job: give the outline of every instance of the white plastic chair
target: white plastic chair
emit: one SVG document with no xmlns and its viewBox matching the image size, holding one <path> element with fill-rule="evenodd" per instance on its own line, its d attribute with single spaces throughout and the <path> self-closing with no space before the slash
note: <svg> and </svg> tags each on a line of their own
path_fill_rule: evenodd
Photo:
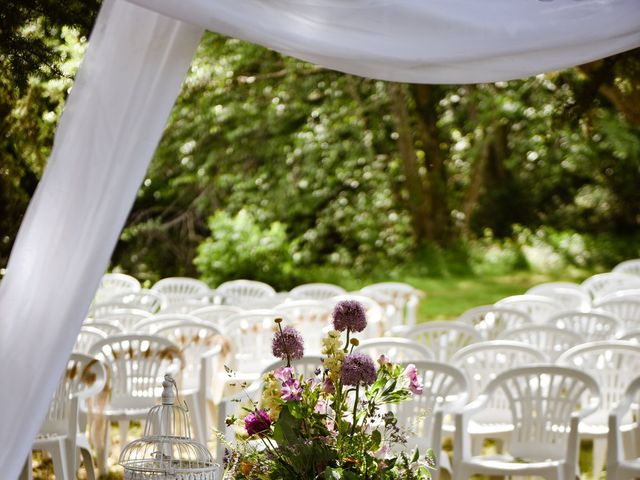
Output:
<svg viewBox="0 0 640 480">
<path fill-rule="evenodd" d="M 507 476 L 539 476 L 556 480 L 574 480 L 577 475 L 579 442 L 578 437 L 578 425 L 580 420 L 596 410 L 599 403 L 600 392 L 596 381 L 584 372 L 574 369 L 549 365 L 540 365 L 512 369 L 501 373 L 489 383 L 482 394 L 455 417 L 454 458 L 454 479 L 459 480 L 467 479 L 473 474 Z M 483 410 L 498 392 L 502 392 L 507 400 L 512 414 L 513 429 L 508 453 L 489 456 L 473 456 L 470 446 L 469 424 L 473 416 Z"/>
<path fill-rule="evenodd" d="M 91 348 L 91 354 L 104 362 L 109 373 L 109 384 L 110 394 L 105 406 L 100 413 L 106 421 L 102 451 L 98 451 L 98 464 L 100 472 L 105 472 L 110 444 L 110 422 L 114 421 L 119 423 L 120 433 L 120 446 L 126 444 L 129 424 L 131 420 L 144 420 L 150 408 L 155 405 L 161 393 L 161 382 L 166 373 L 176 375 L 182 367 L 183 362 L 179 347 L 165 338 L 156 335 L 122 334 L 99 341 Z"/>
<path fill-rule="evenodd" d="M 608 415 L 611 409 L 623 396 L 631 381 L 640 371 L 640 345 L 631 342 L 617 341 L 601 341 L 587 343 L 573 347 L 558 358 L 557 364 L 568 366 L 587 372 L 595 378 L 601 388 L 602 401 L 598 409 L 580 423 L 579 431 L 581 437 L 593 439 L 593 476 L 597 478 L 604 464 L 608 426 Z M 629 415 L 619 427 L 624 430 L 629 431 L 637 426 Z"/>
<path fill-rule="evenodd" d="M 423 292 L 408 284 L 399 282 L 383 282 L 366 286 L 360 290 L 362 293 L 373 296 L 380 295 L 388 299 L 393 307 L 393 311 L 389 316 L 389 329 L 393 328 L 404 327 L 409 328 L 414 326 L 417 321 L 417 312 L 420 300 L 425 296 Z"/>
<path fill-rule="evenodd" d="M 549 297 L 559 302 L 564 310 L 570 310 L 589 309 L 591 302 L 591 298 L 579 285 L 568 282 L 552 282 L 540 284 L 527 290 L 526 294 L 530 294 Z"/>
<path fill-rule="evenodd" d="M 91 356 L 74 352 L 70 357 L 63 375 L 49 407 L 46 417 L 32 446 L 32 450 L 45 450 L 51 453 L 53 461 L 55 478 L 63 480 L 76 478 L 77 456 L 79 452 L 84 462 L 88 479 L 95 480 L 93 460 L 89 443 L 84 433 L 79 430 L 78 420 L 79 402 L 88 399 L 103 390 L 106 380 L 106 373 L 104 365 Z M 28 477 L 31 469 L 29 457 L 24 477 Z"/>
<path fill-rule="evenodd" d="M 640 343 L 640 329 L 636 330 L 629 331 L 624 334 L 619 336 L 619 340 L 635 342 L 636 343 Z"/>
<path fill-rule="evenodd" d="M 178 380 L 181 394 L 188 403 L 192 413 L 195 435 L 199 442 L 206 446 L 209 434 L 207 411 L 208 401 L 214 402 L 217 393 L 213 388 L 221 385 L 212 385 L 220 368 L 219 362 L 222 350 L 226 345 L 226 341 L 221 331 L 211 325 L 198 322 L 182 320 L 171 324 L 167 324 L 157 329 L 156 335 L 167 338 L 179 347 L 184 359 L 184 366 Z"/>
<path fill-rule="evenodd" d="M 582 336 L 585 340 L 590 341 L 613 339 L 621 329 L 621 324 L 617 319 L 608 314 L 593 311 L 585 312 L 575 311 L 573 312 L 564 312 L 551 317 L 548 321 L 548 323 L 562 329 L 570 330 Z"/>
<path fill-rule="evenodd" d="M 414 363 L 418 361 L 434 361 L 434 356 L 433 352 L 423 345 L 411 340 L 403 338 L 376 338 L 362 341 L 359 346 L 354 350 L 367 354 L 376 361 L 382 354 L 395 363 Z"/>
<path fill-rule="evenodd" d="M 89 319 L 82 325 L 86 326 L 101 330 L 105 333 L 107 337 L 111 336 L 125 333 L 120 324 L 116 322 L 101 320 L 93 320 Z"/>
<path fill-rule="evenodd" d="M 104 274 L 94 297 L 94 303 L 100 303 L 105 301 L 118 294 L 139 291 L 141 288 L 139 281 L 132 276 L 120 273 L 107 273 Z"/>
<path fill-rule="evenodd" d="M 498 337 L 499 340 L 509 340 L 524 343 L 537 349 L 547 357 L 548 361 L 555 362 L 558 356 L 573 346 L 586 342 L 581 335 L 572 331 L 561 329 L 552 325 L 544 324 L 537 324 L 505 330 Z"/>
<path fill-rule="evenodd" d="M 515 295 L 504 298 L 495 303 L 496 306 L 510 308 L 526 312 L 531 318 L 534 323 L 543 323 L 551 316 L 563 310 L 562 305 L 557 301 L 548 297 L 540 295 L 533 295 L 527 294 L 525 295 Z"/>
<path fill-rule="evenodd" d="M 615 266 L 612 270 L 613 272 L 627 274 L 636 276 L 640 277 L 640 259 L 632 259 L 630 260 L 624 261 Z"/>
<path fill-rule="evenodd" d="M 640 457 L 637 453 L 631 458 L 625 457 L 622 426 L 627 422 L 632 404 L 637 403 L 638 394 L 640 391 L 640 377 L 636 377 L 630 384 L 618 403 L 616 407 L 611 410 L 608 420 L 607 453 L 607 480 L 630 480 L 640 477 Z"/>
<path fill-rule="evenodd" d="M 263 301 L 267 297 L 274 296 L 276 293 L 273 287 L 265 283 L 251 280 L 235 280 L 222 283 L 216 288 L 215 295 L 222 298 L 224 304 L 237 306 L 250 309 L 255 308 L 257 303 Z"/>
<path fill-rule="evenodd" d="M 98 320 L 106 316 L 111 315 L 115 313 L 132 310 L 136 310 L 135 306 L 119 301 L 105 301 L 107 302 L 97 303 L 92 306 L 89 311 L 87 317 L 91 319 Z"/>
<path fill-rule="evenodd" d="M 304 284 L 295 287 L 289 292 L 288 296 L 293 300 L 326 300 L 334 296 L 347 293 L 345 289 L 337 285 L 326 283 L 310 283 Z"/>
<path fill-rule="evenodd" d="M 170 277 L 159 280 L 150 289 L 160 293 L 165 296 L 169 305 L 181 302 L 185 300 L 203 299 L 210 295 L 211 291 L 207 284 L 197 279 L 185 277 Z"/>
<path fill-rule="evenodd" d="M 640 327 L 640 297 L 636 298 L 630 297 L 620 297 L 613 299 L 599 302 L 594 306 L 597 310 L 605 312 L 618 319 L 621 323 L 621 327 L 622 331 L 630 331 Z"/>
<path fill-rule="evenodd" d="M 154 334 L 161 328 L 167 325 L 173 325 L 179 323 L 191 324 L 192 323 L 207 324 L 194 315 L 186 314 L 170 313 L 166 314 L 162 313 L 160 314 L 154 315 L 137 323 L 135 327 L 137 333 L 143 333 Z"/>
<path fill-rule="evenodd" d="M 275 306 L 274 310 L 278 312 L 283 316 L 285 321 L 284 325 L 292 326 L 298 330 L 303 336 L 305 343 L 305 353 L 309 355 L 320 355 L 322 344 L 322 340 L 327 330 L 331 328 L 331 320 L 332 308 L 331 303 L 313 300 L 294 300 Z"/>
<path fill-rule="evenodd" d="M 456 321 L 470 325 L 482 335 L 483 339 L 492 340 L 496 338 L 498 334 L 506 329 L 532 324 L 532 320 L 528 313 L 517 309 L 492 305 L 487 305 L 470 309 L 461 314 Z"/>
<path fill-rule="evenodd" d="M 483 337 L 471 326 L 460 322 L 450 321 L 433 321 L 414 326 L 406 332 L 405 337 L 429 348 L 434 354 L 436 360 L 445 363 L 449 362 L 454 353 L 469 344 L 481 341 Z"/>
<path fill-rule="evenodd" d="M 100 340 L 107 338 L 108 335 L 101 329 L 87 325 L 83 325 L 80 330 L 73 348 L 73 352 L 87 354 L 95 343 Z"/>
<path fill-rule="evenodd" d="M 138 309 L 117 309 L 103 315 L 98 319 L 102 322 L 106 322 L 118 325 L 123 332 L 132 332 L 137 330 L 137 325 L 141 322 L 152 317 L 152 314 L 147 311 Z"/>
<path fill-rule="evenodd" d="M 441 469 L 447 470 L 451 475 L 451 467 L 447 453 L 442 451 L 442 426 L 445 415 L 458 411 L 464 406 L 468 399 L 468 384 L 463 372 L 453 366 L 431 361 L 416 361 L 411 363 L 415 365 L 419 378 L 423 385 L 423 392 L 395 405 L 387 406 L 388 410 L 393 411 L 398 419 L 398 425 L 403 427 L 410 433 L 407 437 L 407 449 L 420 448 L 421 455 L 425 453 L 426 447 L 432 447 L 438 468 L 432 472 L 432 480 L 438 480 Z"/>
<path fill-rule="evenodd" d="M 630 289 L 640 289 L 640 277 L 633 275 L 617 272 L 609 272 L 594 275 L 584 280 L 581 285 L 584 290 L 589 294 L 594 303 L 603 299 L 604 295 L 613 294 L 618 291 Z"/>
<path fill-rule="evenodd" d="M 504 340 L 493 340 L 469 345 L 456 352 L 451 359 L 451 364 L 463 370 L 470 381 L 470 398 L 474 399 L 480 395 L 489 382 L 495 378 L 498 374 L 510 368 L 534 365 L 547 362 L 546 356 L 534 347 L 523 343 Z M 485 438 L 492 438 L 507 443 L 513 428 L 508 402 L 504 396 L 498 393 L 492 397 L 486 408 L 472 419 L 469 424 L 469 432 L 475 445 L 472 450 L 479 453 Z"/>
<path fill-rule="evenodd" d="M 138 309 L 147 311 L 154 314 L 159 312 L 168 305 L 167 297 L 158 292 L 147 289 L 142 289 L 136 292 L 118 294 L 110 298 L 109 302 L 124 303 L 131 309 Z"/>
<path fill-rule="evenodd" d="M 375 300 L 368 296 L 351 293 L 335 296 L 330 299 L 332 309 L 338 302 L 349 300 L 353 300 L 362 304 L 365 310 L 367 319 L 367 326 L 365 330 L 356 334 L 357 338 L 361 340 L 380 337 L 384 335 L 387 329 L 387 325 L 385 312 L 382 306 Z"/>
<path fill-rule="evenodd" d="M 193 310 L 187 313 L 200 319 L 205 322 L 214 326 L 224 332 L 226 328 L 226 320 L 230 317 L 243 311 L 243 308 L 230 305 L 211 305 Z"/>
</svg>

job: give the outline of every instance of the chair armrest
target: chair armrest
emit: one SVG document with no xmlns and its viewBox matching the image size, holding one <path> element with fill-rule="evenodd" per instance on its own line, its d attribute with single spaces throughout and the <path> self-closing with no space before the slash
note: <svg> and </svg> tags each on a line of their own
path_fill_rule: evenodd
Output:
<svg viewBox="0 0 640 480">
<path fill-rule="evenodd" d="M 454 440 L 454 470 L 464 461 L 469 459 L 472 455 L 470 437 L 468 433 L 468 425 L 470 418 L 478 412 L 484 409 L 489 401 L 490 397 L 487 393 L 483 393 L 472 402 L 467 405 L 461 410 L 454 414 L 455 429 Z"/>
</svg>

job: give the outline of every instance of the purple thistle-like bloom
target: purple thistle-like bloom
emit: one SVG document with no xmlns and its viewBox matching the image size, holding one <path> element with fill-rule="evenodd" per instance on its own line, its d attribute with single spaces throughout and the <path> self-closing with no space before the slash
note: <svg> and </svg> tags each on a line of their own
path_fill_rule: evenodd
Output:
<svg viewBox="0 0 640 480">
<path fill-rule="evenodd" d="M 373 384 L 375 382 L 377 373 L 375 365 L 372 359 L 366 354 L 356 352 L 345 356 L 341 367 L 340 378 L 344 385 L 349 385 L 356 386 L 360 384 L 369 385 Z"/>
<path fill-rule="evenodd" d="M 332 313 L 333 319 L 333 324 L 336 331 L 343 331 L 348 328 L 354 332 L 360 332 L 365 329 L 367 325 L 366 312 L 364 307 L 360 302 L 353 300 L 344 300 L 336 304 Z"/>
<path fill-rule="evenodd" d="M 277 331 L 273 337 L 272 346 L 272 352 L 274 356 L 282 359 L 286 359 L 287 355 L 292 359 L 301 359 L 304 355 L 304 342 L 300 333 L 292 327 L 286 327 L 281 331 Z"/>
<path fill-rule="evenodd" d="M 266 433 L 270 429 L 272 422 L 268 414 L 265 409 L 261 409 L 254 412 L 249 413 L 245 418 L 244 422 L 247 433 L 251 436 Z"/>
</svg>

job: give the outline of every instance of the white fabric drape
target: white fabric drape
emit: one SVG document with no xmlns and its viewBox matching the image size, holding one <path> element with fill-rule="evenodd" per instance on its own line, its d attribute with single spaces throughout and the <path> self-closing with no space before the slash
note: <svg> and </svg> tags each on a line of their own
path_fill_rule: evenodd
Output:
<svg viewBox="0 0 640 480">
<path fill-rule="evenodd" d="M 76 336 L 145 173 L 202 33 L 201 29 L 124 2 L 107 0 L 92 33 L 90 44 L 59 124 L 51 157 L 20 229 L 0 291 L 0 479 L 16 479 L 42 420 Z"/>
<path fill-rule="evenodd" d="M 514 79 L 580 64 L 640 46 L 640 0 L 306 0 L 129 0 L 164 14 L 203 26 L 210 30 L 263 45 L 286 54 L 337 70 L 372 78 L 419 83 L 472 83 Z"/>
<path fill-rule="evenodd" d="M 89 46 L 59 126 L 49 163 L 19 231 L 0 293 L 0 478 L 14 479 L 24 462 L 82 321 L 130 209 L 204 27 L 253 42 L 335 69 L 374 78 L 425 83 L 468 83 L 510 79 L 577 64 L 640 46 L 640 2 L 636 0 L 493 0 L 489 2 L 471 0 L 132 0 L 139 6 L 120 0 L 105 0 Z"/>
</svg>

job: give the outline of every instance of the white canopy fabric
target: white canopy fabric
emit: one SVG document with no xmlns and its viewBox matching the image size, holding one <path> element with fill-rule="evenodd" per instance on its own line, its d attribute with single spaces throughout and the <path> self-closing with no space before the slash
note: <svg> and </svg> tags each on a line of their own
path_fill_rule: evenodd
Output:
<svg viewBox="0 0 640 480">
<path fill-rule="evenodd" d="M 374 78 L 427 83 L 468 83 L 511 79 L 578 64 L 640 46 L 640 2 L 636 0 L 490 0 L 396 0 L 134 0 L 138 5 L 121 0 L 105 0 L 90 40 L 90 44 L 59 125 L 49 163 L 28 210 L 15 243 L 6 274 L 0 285 L 0 465 L 3 478 L 16 478 L 45 413 L 79 329 L 141 183 L 204 28 L 249 40 L 327 67 Z"/>
</svg>

